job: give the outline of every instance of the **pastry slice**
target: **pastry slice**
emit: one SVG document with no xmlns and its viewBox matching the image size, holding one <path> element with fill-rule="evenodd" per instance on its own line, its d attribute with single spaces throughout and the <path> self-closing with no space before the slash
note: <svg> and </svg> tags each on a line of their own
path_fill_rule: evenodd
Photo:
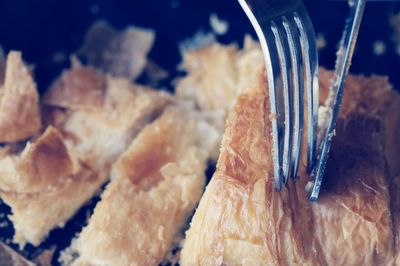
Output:
<svg viewBox="0 0 400 266">
<path fill-rule="evenodd" d="M 290 180 L 280 193 L 275 191 L 273 174 L 268 97 L 264 79 L 260 79 L 245 90 L 240 96 L 229 117 L 215 174 L 207 187 L 187 233 L 181 256 L 181 265 L 367 265 L 391 265 L 398 254 L 399 246 L 399 178 L 390 173 L 400 164 L 400 149 L 394 139 L 398 138 L 399 118 L 400 96 L 392 90 L 385 79 L 353 77 L 349 76 L 342 109 L 339 119 L 321 194 L 317 203 L 310 204 L 306 190 L 310 185 L 310 178 L 304 173 L 305 163 L 301 165 L 299 176 L 296 181 Z M 322 94 L 327 96 L 327 84 L 331 74 L 322 71 Z"/>
<path fill-rule="evenodd" d="M 13 51 L 8 54 L 5 69 L 2 69 L 1 62 L 0 63 L 0 72 L 6 71 L 0 74 L 0 143 L 11 143 L 27 139 L 39 130 L 41 126 L 39 107 L 39 96 L 30 69 L 26 66 L 22 60 L 20 52 Z M 1 82 L 4 75 L 4 83 Z"/>
<path fill-rule="evenodd" d="M 127 147 L 141 129 L 149 122 L 155 119 L 172 100 L 171 96 L 166 93 L 142 86 L 133 84 L 125 78 L 113 78 L 105 75 L 91 68 L 78 65 L 67 71 L 52 86 L 44 98 L 44 104 L 52 107 L 43 110 L 47 123 L 53 125 L 59 129 L 65 137 L 67 146 L 71 147 L 76 150 L 80 159 L 99 171 L 108 171 L 117 158 Z"/>
<path fill-rule="evenodd" d="M 62 227 L 67 220 L 86 202 L 90 199 L 103 182 L 105 178 L 85 164 L 78 160 L 76 156 L 66 147 L 62 136 L 58 130 L 49 126 L 44 133 L 32 142 L 28 142 L 25 148 L 21 151 L 16 151 L 8 147 L 3 149 L 0 160 L 0 197 L 11 209 L 12 213 L 9 218 L 13 223 L 15 231 L 14 241 L 22 247 L 27 243 L 38 245 L 46 237 L 50 230 L 56 227 Z"/>
<path fill-rule="evenodd" d="M 155 121 L 143 130 L 114 165 L 112 171 L 112 181 L 107 187 L 94 211 L 87 226 L 82 231 L 75 243 L 75 247 L 78 257 L 71 265 L 157 265 L 171 248 L 174 240 L 192 212 L 200 198 L 205 180 L 205 170 L 208 153 L 203 141 L 206 136 L 204 131 L 196 118 L 192 116 L 191 111 L 175 107 L 170 107 Z"/>
</svg>

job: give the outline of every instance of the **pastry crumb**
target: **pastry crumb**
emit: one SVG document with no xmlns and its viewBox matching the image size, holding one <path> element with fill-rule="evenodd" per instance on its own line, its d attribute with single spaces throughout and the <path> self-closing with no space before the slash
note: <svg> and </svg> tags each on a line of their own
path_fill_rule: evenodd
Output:
<svg viewBox="0 0 400 266">
<path fill-rule="evenodd" d="M 311 193 L 312 189 L 314 185 L 314 181 L 310 181 L 306 184 L 305 189 L 305 190 L 307 193 Z"/>
<path fill-rule="evenodd" d="M 219 18 L 215 13 L 212 13 L 209 18 L 209 21 L 212 29 L 215 34 L 219 35 L 223 35 L 227 33 L 229 28 L 229 24 L 228 22 L 224 20 Z"/>
</svg>

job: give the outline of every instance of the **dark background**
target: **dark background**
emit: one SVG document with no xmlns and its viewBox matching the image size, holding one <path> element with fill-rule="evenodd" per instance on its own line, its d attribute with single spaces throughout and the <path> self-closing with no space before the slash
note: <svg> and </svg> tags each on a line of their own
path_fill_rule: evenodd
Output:
<svg viewBox="0 0 400 266">
<path fill-rule="evenodd" d="M 230 23 L 228 34 L 217 39 L 225 43 L 236 42 L 241 45 L 245 33 L 250 33 L 255 36 L 250 24 L 236 0 L 127 0 L 121 1 L 111 0 L 0 0 L 0 44 L 7 53 L 10 49 L 22 51 L 24 59 L 35 66 L 35 76 L 40 88 L 43 92 L 64 67 L 68 67 L 68 60 L 54 61 L 54 54 L 63 54 L 67 57 L 81 46 L 86 31 L 93 21 L 104 19 L 120 30 L 130 24 L 156 29 L 156 42 L 150 56 L 163 67 L 174 73 L 176 66 L 181 60 L 178 48 L 179 42 L 192 36 L 199 30 L 210 32 L 209 17 L 212 12 Z M 392 39 L 394 31 L 389 22 L 390 15 L 400 13 L 400 1 L 371 1 L 367 4 L 356 51 L 350 71 L 355 73 L 388 75 L 395 87 L 400 90 L 400 51 L 396 54 L 396 46 Z M 332 69 L 335 61 L 337 44 L 341 36 L 348 11 L 347 1 L 304 0 L 313 21 L 316 32 L 324 35 L 327 43 L 326 47 L 320 51 L 320 64 Z M 56 258 L 59 251 L 68 246 L 75 233 L 80 231 L 86 219 L 87 212 L 92 210 L 98 198 L 94 198 L 91 203 L 81 209 L 66 225 L 64 229 L 55 229 L 39 248 L 28 245 L 21 253 L 30 258 L 36 257 L 44 250 L 57 245 Z M 12 227 L 0 228 L 0 240 L 8 243 L 13 234 Z M 387 50 L 380 56 L 374 55 L 373 44 L 377 41 L 383 41 Z M 0 202 L 0 213 L 10 213 L 9 208 Z M 8 221 L 7 217 L 0 217 L 0 222 Z M 52 263 L 57 264 L 55 258 Z M 10 245 L 16 249 L 16 245 Z"/>
<path fill-rule="evenodd" d="M 174 70 L 180 58 L 177 46 L 178 42 L 191 36 L 200 29 L 210 32 L 209 17 L 211 11 L 230 23 L 228 34 L 218 38 L 223 42 L 237 42 L 241 44 L 244 34 L 249 32 L 255 36 L 254 32 L 236 0 L 124 0 L 119 1 L 105 0 L 0 0 L 0 43 L 6 52 L 11 49 L 21 50 L 25 59 L 36 66 L 35 71 L 40 90 L 46 89 L 50 81 L 54 79 L 63 67 L 67 67 L 67 62 L 55 64 L 52 59 L 54 54 L 61 52 L 67 55 L 72 52 L 76 51 L 83 41 L 84 34 L 92 22 L 99 19 L 105 19 L 118 28 L 122 28 L 130 24 L 156 29 L 156 43 L 150 56 L 157 62 L 169 70 Z M 358 44 L 350 71 L 356 73 L 389 75 L 391 82 L 400 89 L 400 57 L 395 51 L 395 46 L 392 40 L 393 30 L 390 26 L 389 19 L 390 15 L 400 12 L 400 1 L 384 1 L 368 1 L 360 33 Z M 346 1 L 311 0 L 304 0 L 312 18 L 317 33 L 323 33 L 328 44 L 320 53 L 320 64 L 329 68 L 333 68 L 337 43 L 340 38 L 348 9 Z M 373 46 L 374 41 L 383 41 L 386 46 L 386 52 L 379 56 L 374 55 Z"/>
</svg>

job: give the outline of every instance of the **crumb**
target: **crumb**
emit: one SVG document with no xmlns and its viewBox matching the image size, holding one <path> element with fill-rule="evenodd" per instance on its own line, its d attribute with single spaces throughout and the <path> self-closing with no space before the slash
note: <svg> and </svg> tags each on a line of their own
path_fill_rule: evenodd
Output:
<svg viewBox="0 0 400 266">
<path fill-rule="evenodd" d="M 323 106 L 323 105 L 319 107 L 318 112 L 318 118 L 319 116 L 318 123 L 318 127 L 321 128 L 329 122 L 330 116 L 329 108 L 327 106 Z"/>
<path fill-rule="evenodd" d="M 327 42 L 324 34 L 322 33 L 318 33 L 317 36 L 317 48 L 318 50 L 322 50 L 322 49 L 326 48 L 327 44 Z"/>
<path fill-rule="evenodd" d="M 216 38 L 214 34 L 210 32 L 206 33 L 202 31 L 198 31 L 193 37 L 186 39 L 180 43 L 179 44 L 179 50 L 182 56 L 186 53 L 197 49 L 204 48 L 210 46 L 215 43 L 216 43 Z"/>
<path fill-rule="evenodd" d="M 348 0 L 348 3 L 350 7 L 353 7 L 356 3 L 356 1 L 354 0 Z"/>
<path fill-rule="evenodd" d="M 373 43 L 373 49 L 374 53 L 376 56 L 380 56 L 384 54 L 386 51 L 386 46 L 384 42 L 379 40 Z"/>
<path fill-rule="evenodd" d="M 209 21 L 212 29 L 214 33 L 218 35 L 222 35 L 226 34 L 229 28 L 229 23 L 226 21 L 221 19 L 214 13 L 212 13 L 209 18 Z"/>
<path fill-rule="evenodd" d="M 2 221 L 4 222 L 0 222 L 0 228 L 7 228 L 9 225 L 8 221 Z"/>
<path fill-rule="evenodd" d="M 305 191 L 308 193 L 311 193 L 312 189 L 314 185 L 314 181 L 311 181 L 307 182 L 307 183 L 305 187 Z"/>
</svg>

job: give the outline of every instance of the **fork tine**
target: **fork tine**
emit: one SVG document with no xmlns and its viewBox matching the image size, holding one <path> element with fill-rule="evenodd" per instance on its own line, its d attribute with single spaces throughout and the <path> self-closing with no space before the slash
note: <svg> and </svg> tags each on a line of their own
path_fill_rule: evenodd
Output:
<svg viewBox="0 0 400 266">
<path fill-rule="evenodd" d="M 307 172 L 311 173 L 316 160 L 317 129 L 318 119 L 319 84 L 318 77 L 318 56 L 316 44 L 316 39 L 313 27 L 310 19 L 305 9 L 303 9 L 294 13 L 294 19 L 300 34 L 300 42 L 303 53 L 303 61 L 305 77 L 305 88 L 307 92 L 307 135 L 308 149 L 307 164 Z"/>
<path fill-rule="evenodd" d="M 283 111 L 280 102 L 281 95 L 278 94 L 282 91 L 282 85 L 279 81 L 281 76 L 281 71 L 280 66 L 275 62 L 279 62 L 279 58 L 277 45 L 275 41 L 275 36 L 272 30 L 272 27 L 266 27 L 262 33 L 263 39 L 259 35 L 260 42 L 264 52 L 266 63 L 266 67 L 268 74 L 268 84 L 270 100 L 272 129 L 273 147 L 273 152 L 272 152 L 274 164 L 275 190 L 280 191 L 281 189 L 283 180 L 282 173 L 282 147 L 283 143 L 282 139 L 284 124 L 282 115 Z"/>
<path fill-rule="evenodd" d="M 259 39 L 263 52 L 266 64 L 271 112 L 272 136 L 272 154 L 274 165 L 275 187 L 277 191 L 281 190 L 282 183 L 287 181 L 289 173 L 293 176 L 296 174 L 300 158 L 304 115 L 303 103 L 303 88 L 307 88 L 308 105 L 308 169 L 312 169 L 315 160 L 318 98 L 318 84 L 317 55 L 315 37 L 310 19 L 304 6 L 300 0 L 281 1 L 247 0 L 238 0 L 253 26 Z M 300 41 L 292 43 L 290 40 L 293 35 L 289 34 L 290 28 L 283 25 L 282 16 L 295 14 L 293 20 L 295 25 L 293 33 L 300 32 L 296 36 L 300 35 Z M 303 62 L 303 66 L 295 67 L 299 62 Z M 291 113 L 294 108 L 294 120 Z M 296 55 L 294 60 L 292 55 Z M 294 95 L 292 100 L 292 90 Z"/>
<path fill-rule="evenodd" d="M 281 73 L 281 78 L 280 82 L 283 90 L 279 90 L 282 94 L 283 98 L 284 112 L 284 120 L 285 118 L 284 127 L 283 143 L 282 162 L 282 168 L 283 182 L 287 183 L 290 172 L 291 158 L 292 139 L 293 135 L 292 110 L 292 99 L 290 86 L 291 84 L 290 79 L 290 75 L 292 71 L 291 66 L 290 53 L 288 53 L 289 50 L 288 37 L 282 24 L 283 22 L 283 17 L 281 22 L 274 23 L 276 22 L 272 21 L 271 24 L 271 29 L 274 35 L 278 54 L 279 62 Z"/>
<path fill-rule="evenodd" d="M 290 50 L 292 70 L 292 87 L 294 116 L 293 123 L 293 138 L 292 155 L 290 168 L 291 170 L 290 177 L 295 178 L 297 174 L 299 164 L 302 140 L 303 130 L 303 110 L 304 106 L 303 101 L 303 82 L 302 78 L 303 68 L 301 45 L 299 40 L 300 38 L 296 24 L 293 17 L 285 17 L 283 20 L 283 24 L 286 32 Z"/>
</svg>

